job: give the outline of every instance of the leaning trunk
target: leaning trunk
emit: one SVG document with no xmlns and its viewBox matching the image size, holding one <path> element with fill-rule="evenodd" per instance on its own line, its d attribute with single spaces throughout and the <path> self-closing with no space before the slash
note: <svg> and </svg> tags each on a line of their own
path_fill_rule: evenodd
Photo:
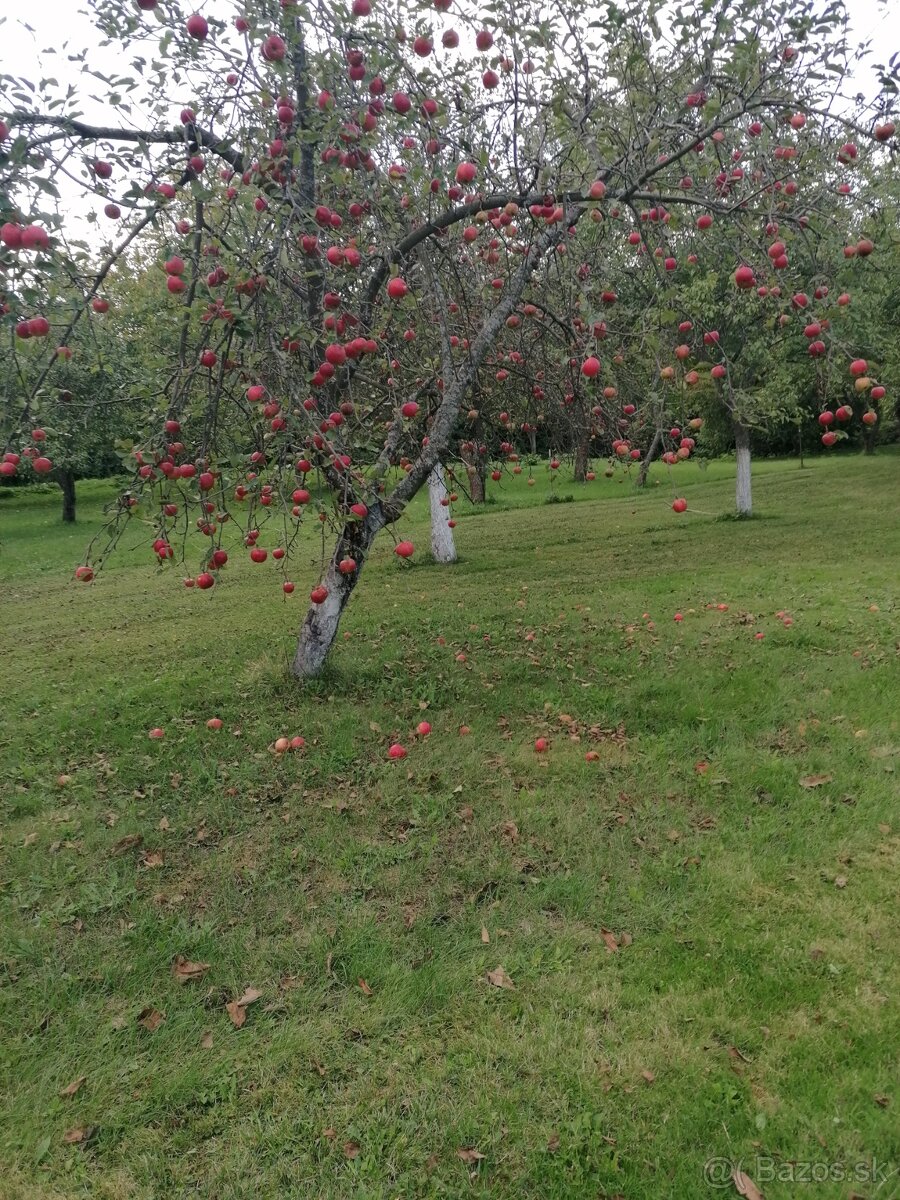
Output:
<svg viewBox="0 0 900 1200">
<path fill-rule="evenodd" d="M 748 427 L 734 418 L 733 425 L 736 454 L 736 511 L 739 516 L 752 516 L 751 462 L 750 435 Z"/>
<path fill-rule="evenodd" d="M 76 523 L 76 501 L 75 478 L 73 471 L 67 468 L 58 468 L 55 473 L 55 478 L 62 491 L 62 521 L 66 523 Z"/>
<path fill-rule="evenodd" d="M 370 510 L 365 520 L 346 524 L 338 541 L 327 572 L 322 582 L 328 594 L 322 604 L 311 604 L 302 625 L 292 666 L 292 674 L 297 678 L 312 678 L 320 673 L 336 637 L 341 617 L 358 579 L 368 553 L 378 533 L 386 523 L 380 506 Z M 339 569 L 339 562 L 350 557 L 358 564 L 353 572 L 344 575 Z"/>
<path fill-rule="evenodd" d="M 642 461 L 636 483 L 636 487 L 645 487 L 649 469 L 657 454 L 662 440 L 662 430 L 656 429 L 647 452 Z"/>
<path fill-rule="evenodd" d="M 438 462 L 429 475 L 428 481 L 431 521 L 431 546 L 434 562 L 441 564 L 450 564 L 458 561 L 453 532 L 450 526 L 451 512 L 449 505 L 449 494 L 446 486 L 442 464 Z"/>
</svg>

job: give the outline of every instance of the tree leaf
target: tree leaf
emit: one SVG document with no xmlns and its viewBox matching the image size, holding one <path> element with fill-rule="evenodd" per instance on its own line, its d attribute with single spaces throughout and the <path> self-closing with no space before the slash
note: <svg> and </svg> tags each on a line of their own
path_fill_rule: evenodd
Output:
<svg viewBox="0 0 900 1200">
<path fill-rule="evenodd" d="M 812 789 L 833 781 L 833 774 L 815 774 L 804 777 L 800 779 L 800 786 L 806 789 Z"/>
<path fill-rule="evenodd" d="M 738 1194 L 747 1198 L 747 1200 L 764 1200 L 763 1194 L 756 1185 L 753 1180 L 742 1171 L 737 1169 L 732 1172 L 732 1179 Z"/>
<path fill-rule="evenodd" d="M 74 1096 L 80 1089 L 86 1080 L 86 1076 L 81 1076 L 74 1080 L 59 1092 L 59 1097 L 66 1098 Z"/>
<path fill-rule="evenodd" d="M 489 983 L 498 988 L 514 990 L 515 986 L 512 980 L 502 965 L 498 965 L 495 969 L 486 972 L 486 977 Z"/>
<path fill-rule="evenodd" d="M 473 1147 L 461 1147 L 456 1150 L 456 1156 L 468 1165 L 474 1165 L 486 1158 L 485 1155 Z"/>
<path fill-rule="evenodd" d="M 190 961 L 181 955 L 177 955 L 172 965 L 172 973 L 175 979 L 181 984 L 200 979 L 210 968 L 210 964 Z"/>
<path fill-rule="evenodd" d="M 165 1014 L 151 1006 L 146 1006 L 139 1014 L 137 1018 L 137 1023 L 150 1032 L 154 1032 L 165 1020 Z"/>
</svg>

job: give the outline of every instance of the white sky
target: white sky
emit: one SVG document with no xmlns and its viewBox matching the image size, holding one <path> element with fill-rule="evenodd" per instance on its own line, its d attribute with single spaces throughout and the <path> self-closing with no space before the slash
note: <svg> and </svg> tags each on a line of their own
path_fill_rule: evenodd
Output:
<svg viewBox="0 0 900 1200">
<path fill-rule="evenodd" d="M 27 18 L 6 18 L 0 22 L 0 73 L 30 76 L 52 76 L 62 82 L 78 82 L 79 71 L 77 66 L 66 61 L 65 50 L 66 42 L 76 51 L 100 41 L 89 16 L 73 7 L 72 0 L 37 0 L 27 7 Z M 894 51 L 900 51 L 900 5 L 894 0 L 845 0 L 855 41 L 872 40 L 873 55 L 869 61 L 886 61 Z M 103 52 L 96 51 L 91 63 L 94 69 L 108 68 L 114 71 L 128 73 L 128 68 L 121 56 L 109 49 Z M 195 10 L 230 17 L 235 10 L 230 0 L 197 0 Z M 874 92 L 865 66 L 857 75 L 858 87 L 867 94 Z M 101 106 L 87 102 L 84 106 L 86 119 L 93 119 L 104 116 Z M 86 92 L 96 91 L 99 85 L 97 80 L 86 80 Z M 57 49 L 55 54 L 43 53 L 49 46 Z M 154 23 L 150 13 L 144 17 L 152 27 Z M 184 101 L 175 101 L 179 109 Z M 0 112 L 3 107 L 0 90 Z"/>
</svg>

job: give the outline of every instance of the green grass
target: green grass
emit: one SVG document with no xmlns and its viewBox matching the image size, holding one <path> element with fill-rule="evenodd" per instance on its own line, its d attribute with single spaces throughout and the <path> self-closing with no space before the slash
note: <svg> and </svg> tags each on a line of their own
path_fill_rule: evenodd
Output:
<svg viewBox="0 0 900 1200">
<path fill-rule="evenodd" d="M 294 597 L 282 599 L 271 562 L 254 568 L 238 553 L 211 594 L 182 590 L 178 570 L 156 574 L 132 537 L 91 587 L 69 581 L 109 487 L 83 484 L 79 527 L 61 527 L 55 497 L 18 496 L 0 503 L 4 686 L 0 749 L 2 931 L 0 1193 L 6 1200 L 216 1197 L 403 1198 L 489 1196 L 496 1200 L 678 1199 L 715 1195 L 702 1176 L 707 1158 L 812 1162 L 900 1164 L 894 1053 L 898 1023 L 896 899 L 900 749 L 897 580 L 900 541 L 897 456 L 761 464 L 754 485 L 759 521 L 720 521 L 733 502 L 730 465 L 680 466 L 675 479 L 692 508 L 676 518 L 666 474 L 643 495 L 614 480 L 555 484 L 579 502 L 546 507 L 546 467 L 503 487 L 499 504 L 458 521 L 459 565 L 431 566 L 421 503 L 401 528 L 419 547 L 414 566 L 400 565 L 383 539 L 353 599 L 327 676 L 301 688 L 284 673 L 320 547 L 307 542 Z M 179 984 L 170 970 L 175 955 L 210 964 L 202 980 Z M 262 992 L 237 1030 L 224 1007 L 249 986 Z M 277 759 L 267 749 L 276 735 L 303 733 L 306 752 Z M 767 1200 L 807 1193 L 795 1183 L 761 1183 Z M 854 1188 L 832 1181 L 808 1193 L 845 1200 Z M 897 1194 L 895 1180 L 855 1188 L 881 1200 Z M 502 964 L 516 989 L 492 987 L 485 974 Z M 166 1015 L 152 1033 L 137 1022 L 146 1007 Z M 410 756 L 390 764 L 385 750 L 400 737 Z M 426 716 L 435 732 L 417 744 L 410 731 Z M 634 939 L 610 953 L 602 929 Z M 90 1137 L 68 1146 L 65 1131 L 87 1127 Z M 548 755 L 533 752 L 538 735 L 552 739 Z M 77 1095 L 58 1093 L 83 1075 Z"/>
</svg>

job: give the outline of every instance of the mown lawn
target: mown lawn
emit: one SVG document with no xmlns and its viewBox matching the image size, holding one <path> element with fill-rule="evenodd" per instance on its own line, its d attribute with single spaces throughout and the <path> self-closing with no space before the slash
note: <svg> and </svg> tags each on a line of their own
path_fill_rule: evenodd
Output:
<svg viewBox="0 0 900 1200">
<path fill-rule="evenodd" d="M 650 1199 L 715 1195 L 703 1167 L 714 1156 L 741 1163 L 767 1197 L 896 1197 L 898 1181 L 767 1182 L 765 1174 L 792 1162 L 899 1167 L 897 866 L 900 861 L 900 458 L 887 455 L 761 465 L 756 484 L 757 521 L 731 522 L 731 466 L 679 467 L 678 486 L 692 510 L 675 517 L 666 475 L 641 495 L 616 480 L 554 485 L 578 503 L 546 505 L 546 468 L 503 488 L 500 504 L 458 520 L 459 565 L 430 565 L 423 506 L 401 528 L 419 547 L 412 566 L 397 562 L 385 537 L 353 598 L 328 676 L 305 688 L 287 682 L 285 667 L 321 546 L 310 540 L 294 597 L 282 598 L 271 562 L 256 568 L 238 554 L 212 593 L 188 592 L 127 539 L 109 569 L 89 588 L 69 580 L 109 489 L 84 484 L 79 527 L 62 529 L 54 496 L 0 502 L 0 609 L 4 650 L 0 767 L 2 925 L 0 1195 L 9 1200 L 215 1197 L 403 1198 L 489 1196 L 494 1200 Z M 277 758 L 268 748 L 277 735 L 304 735 L 305 751 Z M 178 956 L 209 968 L 184 983 L 172 972 Z M 410 753 L 389 763 L 386 747 L 399 738 Z M 423 717 L 434 726 L 425 742 L 411 735 Z"/>
</svg>

